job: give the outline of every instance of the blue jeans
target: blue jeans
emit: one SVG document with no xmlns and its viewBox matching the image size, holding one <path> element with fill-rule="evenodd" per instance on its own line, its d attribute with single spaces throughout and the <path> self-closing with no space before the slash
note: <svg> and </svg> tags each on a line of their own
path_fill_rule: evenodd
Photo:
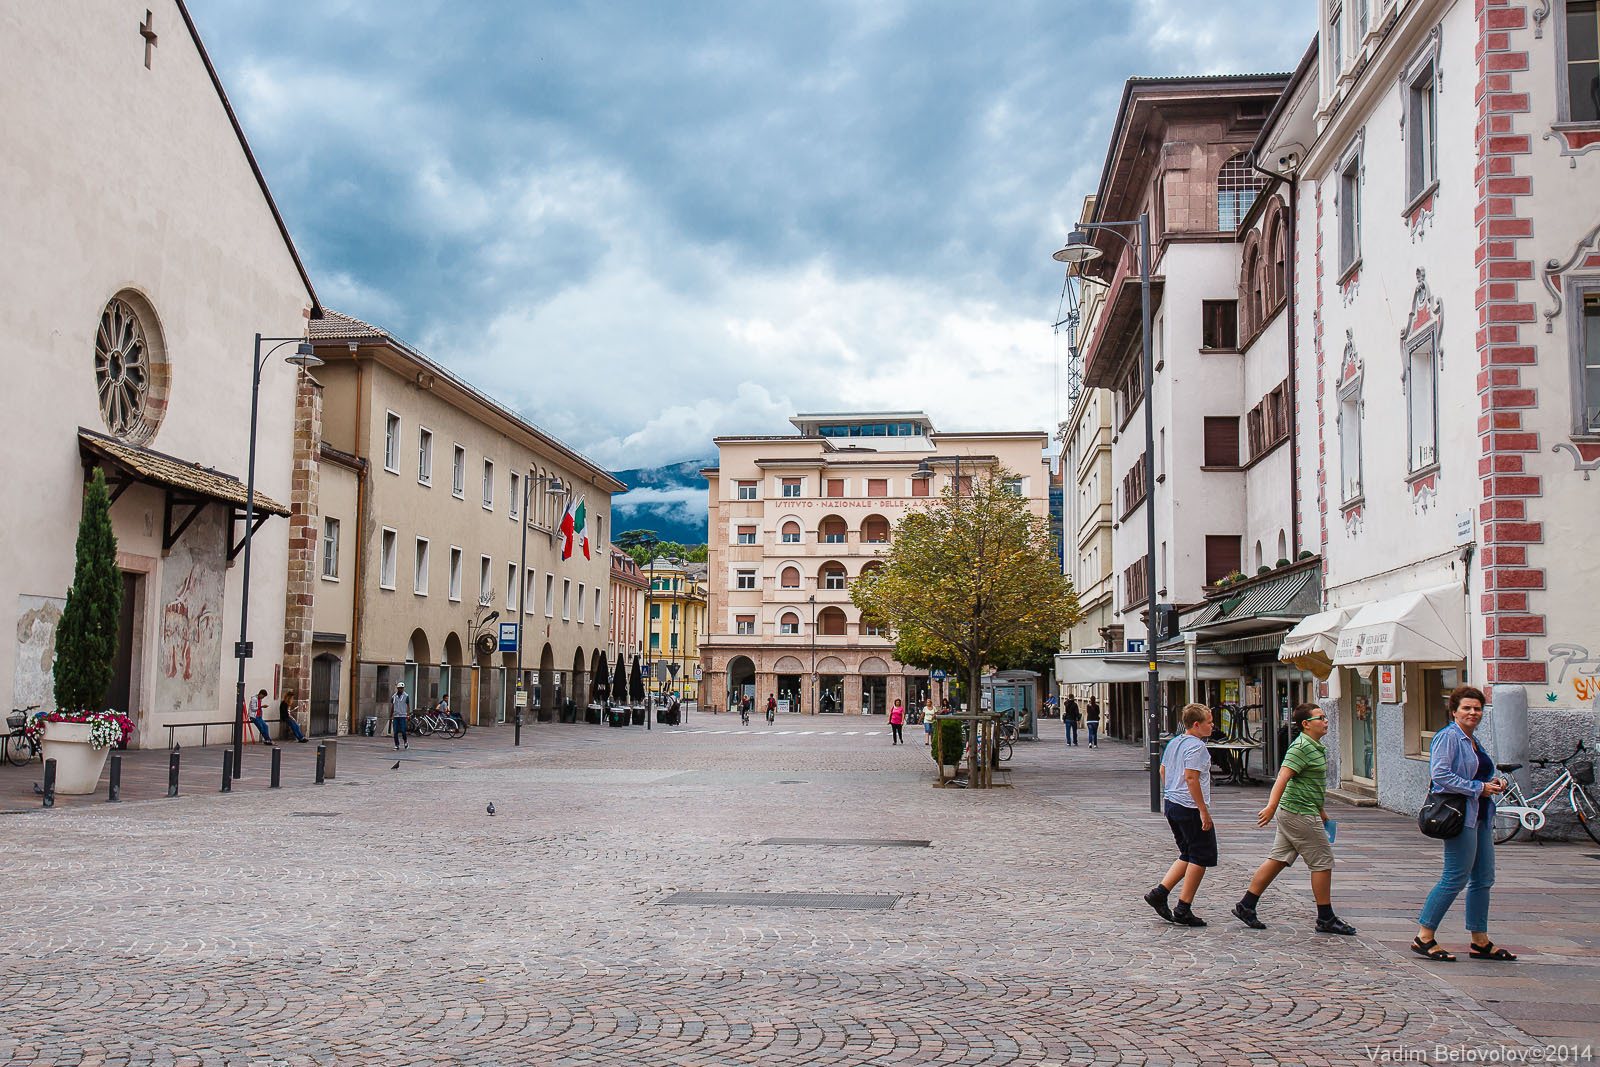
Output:
<svg viewBox="0 0 1600 1067">
<path fill-rule="evenodd" d="M 268 728 L 262 716 L 258 714 L 252 717 L 251 721 L 258 731 L 262 742 L 270 744 L 271 740 Z"/>
<path fill-rule="evenodd" d="M 398 749 L 404 741 L 408 746 L 407 725 L 408 721 L 407 717 L 394 717 L 392 721 L 395 747 Z"/>
<path fill-rule="evenodd" d="M 297 741 L 304 741 L 305 737 L 296 719 L 293 715 L 286 715 L 283 720 L 288 729 L 290 730 Z"/>
<path fill-rule="evenodd" d="M 1087 725 L 1088 727 L 1088 739 L 1091 746 L 1097 745 L 1097 737 L 1099 725 L 1099 720 L 1090 720 Z"/>
<path fill-rule="evenodd" d="M 1492 819 L 1480 819 L 1475 827 L 1464 828 L 1455 838 L 1445 839 L 1443 874 L 1426 899 L 1419 917 L 1419 924 L 1428 929 L 1437 930 L 1450 907 L 1464 886 L 1466 890 L 1465 923 L 1468 932 L 1487 932 L 1490 889 L 1494 881 L 1494 848 L 1492 838 Z"/>
<path fill-rule="evenodd" d="M 1069 745 L 1077 745 L 1078 741 L 1077 737 L 1078 733 L 1078 722 L 1068 720 L 1065 724 L 1066 740 Z"/>
</svg>

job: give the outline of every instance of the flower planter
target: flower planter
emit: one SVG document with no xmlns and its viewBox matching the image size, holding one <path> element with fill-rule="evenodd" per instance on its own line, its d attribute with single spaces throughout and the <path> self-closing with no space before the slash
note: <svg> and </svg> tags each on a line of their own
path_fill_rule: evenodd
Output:
<svg viewBox="0 0 1600 1067">
<path fill-rule="evenodd" d="M 64 794 L 85 795 L 95 793 L 107 756 L 108 749 L 95 749 L 89 743 L 90 723 L 47 722 L 44 727 L 42 746 L 44 760 L 56 760 L 56 791 Z"/>
</svg>

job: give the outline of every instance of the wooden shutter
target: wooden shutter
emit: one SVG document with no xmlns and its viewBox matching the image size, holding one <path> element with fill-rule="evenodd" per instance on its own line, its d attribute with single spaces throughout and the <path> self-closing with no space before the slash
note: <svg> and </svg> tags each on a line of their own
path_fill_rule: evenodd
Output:
<svg viewBox="0 0 1600 1067">
<path fill-rule="evenodd" d="M 1212 585 L 1218 580 L 1241 569 L 1242 538 L 1237 535 L 1207 535 L 1205 540 L 1206 548 L 1206 586 Z"/>
<path fill-rule="evenodd" d="M 1230 467 L 1239 465 L 1239 421 L 1236 416 L 1204 417 L 1204 465 L 1208 467 Z"/>
</svg>

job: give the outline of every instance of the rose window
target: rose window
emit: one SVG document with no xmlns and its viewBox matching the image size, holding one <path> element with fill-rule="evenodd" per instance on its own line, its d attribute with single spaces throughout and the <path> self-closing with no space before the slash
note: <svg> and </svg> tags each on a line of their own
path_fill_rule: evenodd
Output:
<svg viewBox="0 0 1600 1067">
<path fill-rule="evenodd" d="M 120 439 L 141 442 L 153 433 L 156 421 L 150 417 L 151 394 L 157 373 L 143 325 L 132 306 L 121 298 L 112 298 L 103 311 L 95 340 L 95 378 L 101 415 L 111 434 Z"/>
</svg>

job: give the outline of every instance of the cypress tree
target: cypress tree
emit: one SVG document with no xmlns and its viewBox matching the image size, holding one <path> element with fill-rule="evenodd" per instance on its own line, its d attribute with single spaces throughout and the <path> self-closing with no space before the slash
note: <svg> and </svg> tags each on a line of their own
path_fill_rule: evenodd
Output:
<svg viewBox="0 0 1600 1067">
<path fill-rule="evenodd" d="M 103 471 L 96 469 L 85 494 L 77 541 L 74 579 L 57 630 L 53 671 L 55 704 L 60 712 L 100 711 L 110 683 L 118 642 L 123 577 L 116 563 L 116 542 L 109 514 L 109 497 Z"/>
</svg>

